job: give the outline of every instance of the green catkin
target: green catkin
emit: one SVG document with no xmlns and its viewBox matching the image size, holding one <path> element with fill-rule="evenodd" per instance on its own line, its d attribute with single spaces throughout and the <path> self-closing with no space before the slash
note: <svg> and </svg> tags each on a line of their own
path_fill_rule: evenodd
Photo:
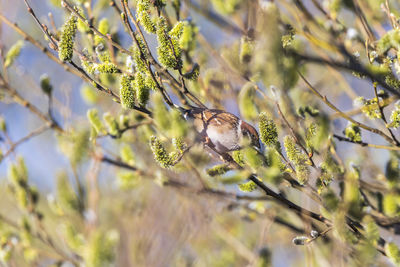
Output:
<svg viewBox="0 0 400 267">
<path fill-rule="evenodd" d="M 395 194 L 391 193 L 384 195 L 383 204 L 383 209 L 385 214 L 391 217 L 394 217 L 399 215 L 399 207 L 398 202 L 399 198 Z"/>
<path fill-rule="evenodd" d="M 0 116 L 0 131 L 5 132 L 7 131 L 7 124 L 4 118 L 5 117 Z"/>
<path fill-rule="evenodd" d="M 399 182 L 400 176 L 400 161 L 398 157 L 393 153 L 393 155 L 392 153 L 389 160 L 386 164 L 385 173 L 385 175 L 388 181 L 388 185 L 390 189 L 391 188 L 395 189 L 397 186 Z"/>
<path fill-rule="evenodd" d="M 81 89 L 81 96 L 87 104 L 91 105 L 95 104 L 98 100 L 98 94 L 96 94 L 95 90 L 89 85 L 84 85 Z"/>
<path fill-rule="evenodd" d="M 249 63 L 253 54 L 254 46 L 253 42 L 247 37 L 242 37 L 241 40 L 239 56 L 240 62 L 243 64 Z"/>
<path fill-rule="evenodd" d="M 187 146 L 184 141 L 182 136 L 177 138 L 173 138 L 172 142 L 174 147 L 175 147 L 175 149 L 181 153 L 185 152 L 184 151 L 187 147 Z"/>
<path fill-rule="evenodd" d="M 176 23 L 174 27 L 170 30 L 168 34 L 172 37 L 174 37 L 178 39 L 182 36 L 184 28 L 184 22 L 180 21 Z"/>
<path fill-rule="evenodd" d="M 70 183 L 66 174 L 64 173 L 60 173 L 57 178 L 57 199 L 63 209 L 67 211 L 74 211 L 79 212 L 79 208 L 80 206 L 79 201 L 75 192 Z"/>
<path fill-rule="evenodd" d="M 256 150 L 252 147 L 245 147 L 243 150 L 243 156 L 245 164 L 250 167 L 253 171 L 259 170 L 260 168 L 265 166 L 265 158 Z"/>
<path fill-rule="evenodd" d="M 121 157 L 123 161 L 124 162 L 132 166 L 136 163 L 134 162 L 136 162 L 134 153 L 132 149 L 129 145 L 125 145 L 121 148 L 120 153 Z"/>
<path fill-rule="evenodd" d="M 50 95 L 52 91 L 53 88 L 50 82 L 50 79 L 48 75 L 47 74 L 43 74 L 40 78 L 40 85 L 42 90 L 45 94 Z"/>
<path fill-rule="evenodd" d="M 321 164 L 321 174 L 322 174 L 320 178 L 321 182 L 321 188 L 324 186 L 328 185 L 332 180 L 335 175 L 340 174 L 343 172 L 342 168 L 341 168 L 333 157 L 330 152 L 326 152 L 326 155 L 324 160 Z"/>
<path fill-rule="evenodd" d="M 200 68 L 199 64 L 195 63 L 190 71 L 182 75 L 185 77 L 185 78 L 190 80 L 195 81 L 197 80 L 200 74 Z"/>
<path fill-rule="evenodd" d="M 131 47 L 132 53 L 132 60 L 133 60 L 136 71 L 139 71 L 143 73 L 149 72 L 148 71 L 146 64 L 147 57 L 146 48 L 145 44 L 141 37 L 137 35 L 136 37 L 139 43 L 139 48 L 136 46 L 135 45 L 132 49 Z"/>
<path fill-rule="evenodd" d="M 98 230 L 93 233 L 88 243 L 85 247 L 84 254 L 85 266 L 90 267 L 94 267 L 111 266 L 115 259 L 116 246 L 117 246 L 119 238 L 118 232 L 114 230 L 106 232 Z"/>
<path fill-rule="evenodd" d="M 136 93 L 132 85 L 133 80 L 134 81 L 132 76 L 124 75 L 121 78 L 120 93 L 121 103 L 123 107 L 127 109 L 131 109 L 135 107 Z"/>
<path fill-rule="evenodd" d="M 228 15 L 230 15 L 234 13 L 239 7 L 242 2 L 241 0 L 213 0 L 211 1 L 216 10 L 217 10 L 223 14 Z"/>
<path fill-rule="evenodd" d="M 140 182 L 140 175 L 134 172 L 119 172 L 118 174 L 117 172 L 118 184 L 121 189 L 128 190 L 136 187 Z"/>
<path fill-rule="evenodd" d="M 98 25 L 98 31 L 104 35 L 108 34 L 110 29 L 109 22 L 107 18 L 102 18 L 104 19 L 101 19 Z M 105 44 L 105 40 L 101 37 L 97 35 L 95 37 L 95 44 L 96 46 L 100 44 Z"/>
<path fill-rule="evenodd" d="M 63 225 L 62 226 L 62 230 L 64 234 L 66 243 L 72 248 L 76 250 L 81 250 L 83 247 L 85 243 L 85 241 L 83 235 L 77 231 L 77 230 L 71 223 L 67 223 Z"/>
<path fill-rule="evenodd" d="M 351 171 L 347 174 L 345 179 L 344 184 L 343 198 L 344 202 L 348 208 L 348 213 L 357 218 L 361 216 L 361 196 L 359 190 L 359 170 L 357 167 L 353 167 Z"/>
<path fill-rule="evenodd" d="M 356 105 L 362 106 L 361 107 L 361 110 L 365 115 L 371 119 L 381 118 L 381 113 L 378 105 L 378 101 L 377 98 L 370 99 L 366 99 L 363 97 L 359 97 L 353 101 L 357 104 Z"/>
<path fill-rule="evenodd" d="M 17 163 L 13 164 L 11 164 L 8 170 L 8 177 L 13 184 L 18 187 L 21 186 L 26 186 L 28 181 L 28 176 L 27 169 L 25 163 L 23 159 L 19 157 Z"/>
<path fill-rule="evenodd" d="M 150 13 L 150 1 L 148 0 L 138 0 L 137 3 L 137 17 L 144 29 L 149 33 L 156 33 L 156 27 L 154 22 L 150 16 L 149 11 Z"/>
<path fill-rule="evenodd" d="M 138 71 L 143 73 L 147 72 L 147 69 L 146 64 L 141 57 L 141 53 L 139 49 L 138 48 L 134 48 L 133 51 L 133 60 L 135 64 L 136 71 Z"/>
<path fill-rule="evenodd" d="M 181 68 L 182 64 L 181 55 L 181 49 L 179 45 L 179 41 L 177 38 L 179 31 L 175 30 L 174 33 L 177 35 L 173 36 L 169 36 L 167 32 L 167 25 L 164 17 L 160 17 L 157 24 L 157 32 L 156 30 L 158 43 L 157 51 L 159 60 L 162 65 L 168 68 L 177 69 Z"/>
<path fill-rule="evenodd" d="M 239 189 L 244 192 L 251 192 L 257 189 L 257 185 L 252 181 L 247 181 L 249 182 L 243 183 L 238 185 Z"/>
<path fill-rule="evenodd" d="M 252 120 L 256 119 L 259 113 L 257 106 L 254 103 L 255 96 L 256 94 L 254 85 L 252 83 L 248 82 L 242 87 L 238 96 L 238 100 L 239 108 L 241 114 L 244 118 L 248 120 Z"/>
<path fill-rule="evenodd" d="M 4 66 L 6 68 L 10 67 L 14 62 L 15 60 L 19 55 L 24 43 L 22 40 L 19 40 L 9 49 L 5 57 Z"/>
<path fill-rule="evenodd" d="M 307 106 L 303 107 L 299 107 L 297 111 L 298 115 L 299 115 L 303 118 L 307 118 L 306 117 L 307 114 L 311 116 L 311 117 L 315 117 L 319 115 L 319 110 L 314 108 L 311 106 Z"/>
<path fill-rule="evenodd" d="M 385 247 L 385 251 L 390 260 L 397 266 L 399 266 L 400 264 L 400 251 L 396 244 L 391 242 L 392 243 L 386 243 Z"/>
<path fill-rule="evenodd" d="M 196 36 L 198 32 L 198 27 L 196 27 L 194 23 L 190 21 L 185 21 L 183 31 L 179 40 L 180 47 L 185 51 L 190 52 L 194 50 L 196 45 Z"/>
<path fill-rule="evenodd" d="M 68 135 L 63 135 L 58 137 L 59 147 L 62 153 L 70 159 L 71 165 L 75 167 L 82 162 L 86 158 L 90 143 L 89 142 L 89 131 L 86 130 L 76 131 L 71 130 Z"/>
<path fill-rule="evenodd" d="M 80 60 L 81 58 L 81 65 L 83 69 L 84 69 L 86 73 L 90 74 L 94 74 L 94 73 L 96 69 L 94 65 L 90 62 L 86 60 L 81 57 Z"/>
<path fill-rule="evenodd" d="M 224 174 L 230 170 L 230 167 L 226 164 L 219 164 L 221 165 L 217 165 L 209 169 L 207 169 L 207 173 L 208 175 L 213 177 L 215 176 L 219 176 Z"/>
<path fill-rule="evenodd" d="M 314 141 L 317 134 L 318 128 L 317 129 L 317 124 L 313 122 L 313 123 L 309 124 L 311 125 L 307 128 L 306 137 L 306 145 L 308 149 L 312 151 L 314 150 L 315 143 Z"/>
<path fill-rule="evenodd" d="M 164 168 L 169 168 L 172 166 L 173 162 L 172 158 L 170 156 L 157 137 L 153 136 L 152 136 L 150 140 L 150 147 L 153 153 L 155 160 Z"/>
<path fill-rule="evenodd" d="M 106 124 L 108 129 L 108 133 L 109 133 L 117 138 L 121 136 L 120 135 L 119 126 L 116 120 L 109 112 L 103 114 L 103 119 L 105 123 Z"/>
<path fill-rule="evenodd" d="M 390 86 L 396 89 L 400 89 L 400 80 L 399 80 L 391 73 L 390 73 L 386 76 L 385 77 L 385 82 Z"/>
<path fill-rule="evenodd" d="M 99 73 L 106 73 L 110 74 L 114 73 L 118 73 L 120 72 L 117 66 L 112 63 L 106 62 L 107 63 L 98 64 L 94 64 L 94 71 L 92 71 L 96 74 Z"/>
<path fill-rule="evenodd" d="M 278 134 L 276 125 L 273 120 L 268 117 L 266 113 L 262 112 L 259 117 L 260 121 L 259 123 L 260 135 L 260 137 L 261 141 L 268 147 L 274 148 L 278 148 L 279 143 L 278 140 Z"/>
<path fill-rule="evenodd" d="M 391 114 L 390 119 L 390 124 L 389 122 L 388 127 L 392 128 L 396 128 L 395 129 L 400 127 L 400 106 L 397 102 L 395 105 L 395 107 Z"/>
<path fill-rule="evenodd" d="M 373 245 L 374 246 L 376 246 L 380 237 L 379 229 L 375 222 L 374 221 L 370 216 L 367 216 L 363 218 L 363 222 L 365 225 L 365 235 L 367 242 Z"/>
<path fill-rule="evenodd" d="M 232 156 L 236 163 L 237 163 L 241 166 L 243 167 L 245 165 L 243 151 L 239 150 L 235 150 L 237 151 L 233 151 Z"/>
<path fill-rule="evenodd" d="M 400 48 L 400 31 L 399 29 L 396 29 L 389 31 L 384 35 L 381 38 L 377 43 L 376 45 L 378 54 L 382 55 L 382 54 L 386 53 L 389 49 L 393 48 L 398 49 Z"/>
<path fill-rule="evenodd" d="M 145 78 L 145 84 L 148 88 L 152 90 L 156 90 L 157 89 L 157 85 L 153 78 L 152 78 L 151 74 L 147 74 Z"/>
<path fill-rule="evenodd" d="M 344 133 L 346 137 L 350 139 L 351 141 L 356 142 L 361 142 L 362 140 L 361 135 L 361 131 L 359 127 L 358 126 L 354 124 L 350 124 L 350 125 L 346 127 L 343 133 Z"/>
<path fill-rule="evenodd" d="M 146 86 L 145 79 L 141 73 L 139 72 L 138 72 L 135 77 L 134 83 L 135 85 L 136 94 L 137 100 L 140 106 L 145 106 L 147 103 L 149 99 L 149 91 L 150 89 Z"/>
<path fill-rule="evenodd" d="M 285 35 L 283 35 L 281 39 L 282 45 L 283 49 L 290 48 L 292 45 L 295 37 L 296 31 L 291 25 L 288 25 L 288 28 Z"/>
<path fill-rule="evenodd" d="M 296 175 L 298 179 L 299 182 L 303 184 L 304 183 L 308 180 L 309 173 L 309 169 L 307 165 L 308 160 L 307 156 L 300 151 L 296 146 L 295 142 L 293 138 L 289 136 L 285 136 L 284 141 L 284 146 L 286 150 L 286 153 L 290 161 L 294 164 L 296 171 Z"/>
<path fill-rule="evenodd" d="M 75 16 L 71 15 L 71 16 L 65 24 L 64 24 L 60 39 L 59 46 L 59 56 L 60 60 L 67 62 L 71 61 L 73 56 L 73 49 L 75 36 L 77 28 L 77 20 Z"/>
<path fill-rule="evenodd" d="M 120 128 L 128 128 L 129 126 L 130 118 L 127 116 L 123 114 L 121 114 L 119 118 L 119 122 Z"/>
<path fill-rule="evenodd" d="M 99 133 L 106 134 L 107 132 L 104 127 L 104 126 L 99 117 L 97 109 L 91 109 L 87 111 L 87 117 L 93 128 L 95 129 L 96 133 Z"/>
<path fill-rule="evenodd" d="M 90 29 L 85 22 L 80 19 L 78 19 L 77 23 L 77 27 L 78 31 L 85 34 L 89 33 Z M 82 8 L 80 7 L 78 7 L 78 12 L 82 17 L 86 19 L 86 17 Z"/>
</svg>

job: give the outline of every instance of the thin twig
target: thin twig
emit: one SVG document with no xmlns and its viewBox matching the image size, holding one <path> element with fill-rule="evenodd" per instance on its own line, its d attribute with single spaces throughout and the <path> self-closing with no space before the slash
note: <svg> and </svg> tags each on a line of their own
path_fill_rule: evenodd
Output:
<svg viewBox="0 0 400 267">
<path fill-rule="evenodd" d="M 99 138 L 109 136 L 112 138 L 118 138 L 124 133 L 129 130 L 132 130 L 144 125 L 149 125 L 153 123 L 152 121 L 143 121 L 145 122 L 141 122 L 131 125 L 130 125 L 122 129 L 119 129 L 118 131 L 118 135 L 113 135 L 110 133 L 103 135 L 98 135 L 97 138 Z"/>
<path fill-rule="evenodd" d="M 342 116 L 341 117 L 368 131 L 369 131 L 381 136 L 387 141 L 392 144 L 396 145 L 396 143 L 392 138 L 381 131 L 377 129 L 368 126 L 357 121 L 356 121 L 345 113 L 340 110 L 327 99 L 327 97 L 320 94 L 306 79 L 299 71 L 298 74 L 305 83 L 310 90 L 326 104 L 332 109 Z"/>
<path fill-rule="evenodd" d="M 42 126 L 34 130 L 24 137 L 20 139 L 16 142 L 12 144 L 12 145 L 7 152 L 5 152 L 0 161 L 4 159 L 10 155 L 18 146 L 34 137 L 39 135 L 52 127 L 48 126 L 50 125 L 42 125 Z"/>
<path fill-rule="evenodd" d="M 150 64 L 154 65 L 157 70 L 170 80 L 175 87 L 178 91 L 178 95 L 183 101 L 182 96 L 185 95 L 194 103 L 200 107 L 206 108 L 206 106 L 194 95 L 190 92 L 182 80 L 183 76 L 180 70 L 181 82 L 178 82 L 175 77 L 170 74 L 167 69 L 165 69 L 157 62 L 152 54 L 150 49 L 137 20 L 134 17 L 131 11 L 128 6 L 127 0 L 120 0 L 124 8 L 132 23 L 133 23 L 145 45 L 145 48 Z M 141 50 L 139 46 L 138 43 L 139 50 Z M 175 53 L 174 51 L 175 59 L 176 57 Z M 166 36 L 170 39 L 168 35 Z M 179 89 L 182 88 L 182 90 Z"/>
<path fill-rule="evenodd" d="M 289 129 L 291 134 L 295 141 L 300 147 L 307 156 L 309 159 L 313 167 L 317 167 L 316 166 L 312 158 L 313 154 L 307 151 L 307 150 L 299 139 L 297 134 L 296 133 L 293 128 L 287 120 L 282 111 L 278 102 L 278 101 L 275 100 L 275 103 L 277 107 L 278 112 L 286 125 Z"/>
<path fill-rule="evenodd" d="M 76 16 L 87 26 L 101 38 L 105 40 L 106 41 L 110 41 L 112 45 L 123 53 L 130 55 L 131 55 L 131 51 L 130 51 L 126 49 L 120 45 L 115 41 L 107 36 L 108 35 L 103 34 L 95 27 L 86 20 L 83 16 L 78 13 L 68 1 L 69 0 L 63 0 L 62 3 L 63 3 L 63 7 L 70 11 L 72 13 Z"/>
<path fill-rule="evenodd" d="M 174 105 L 170 97 L 163 87 L 160 85 L 151 68 L 150 63 L 146 58 L 146 57 L 143 52 L 139 41 L 136 36 L 128 20 L 127 5 L 127 1 L 125 0 L 120 0 L 123 7 L 124 17 L 123 19 L 125 24 L 127 27 L 132 39 L 134 40 L 138 50 L 141 56 L 141 58 L 144 62 L 149 73 L 152 79 L 155 83 L 158 90 L 159 90 L 163 97 L 165 101 L 170 107 L 174 107 Z"/>
<path fill-rule="evenodd" d="M 54 40 L 51 34 L 49 33 L 48 28 L 48 27 L 41 23 L 36 15 L 34 11 L 31 7 L 27 0 L 24 0 L 25 4 L 27 7 L 28 12 L 30 13 L 43 32 L 48 38 L 52 43 L 54 50 L 58 50 L 58 45 Z"/>
<path fill-rule="evenodd" d="M 344 49 L 341 51 L 347 56 L 350 61 L 350 64 L 345 63 L 337 61 L 323 59 L 318 57 L 307 55 L 300 54 L 295 51 L 291 50 L 287 51 L 287 54 L 292 55 L 299 60 L 303 60 L 306 62 L 327 65 L 339 69 L 343 69 L 349 71 L 353 71 L 361 74 L 371 79 L 376 81 L 385 89 L 394 95 L 398 98 L 400 97 L 400 92 L 391 86 L 386 83 L 384 79 L 381 77 L 372 73 L 372 72 L 362 65 L 354 60 L 354 58 Z"/>
<path fill-rule="evenodd" d="M 77 259 L 73 258 L 70 256 L 60 248 L 59 248 L 53 243 L 51 243 L 44 237 L 39 233 L 35 232 L 32 232 L 32 236 L 34 237 L 51 249 L 58 255 L 63 259 L 69 261 L 75 265 L 73 266 L 80 266 L 79 261 L 78 263 Z M 21 230 L 19 225 L 6 217 L 4 215 L 0 215 L 0 221 L 4 222 L 5 223 L 9 226 L 17 230 Z"/>
<path fill-rule="evenodd" d="M 384 149 L 389 150 L 400 151 L 400 147 L 394 146 L 390 146 L 380 145 L 370 144 L 365 142 L 359 141 L 354 141 L 346 137 L 341 136 L 334 134 L 333 137 L 334 137 L 340 141 L 343 141 L 360 145 L 364 147 L 369 147 L 379 149 Z"/>
<path fill-rule="evenodd" d="M 374 92 L 377 103 L 381 116 L 381 117 L 384 122 L 386 126 L 388 122 L 384 113 L 383 107 L 384 108 L 379 100 L 377 89 L 377 85 L 374 81 L 373 84 Z M 397 146 L 399 146 L 400 144 L 399 142 L 393 133 L 393 132 L 388 126 L 387 128 L 392 138 L 396 143 Z"/>
<path fill-rule="evenodd" d="M 13 98 L 15 102 L 28 109 L 29 110 L 43 121 L 47 123 L 47 126 L 49 126 L 59 132 L 63 132 L 64 130 L 59 126 L 57 122 L 53 120 L 46 115 L 30 102 L 28 101 L 24 98 L 13 88 L 7 83 L 1 75 L 0 76 L 0 81 L 4 84 L 0 84 L 1 87 L 7 91 L 9 95 Z"/>
</svg>

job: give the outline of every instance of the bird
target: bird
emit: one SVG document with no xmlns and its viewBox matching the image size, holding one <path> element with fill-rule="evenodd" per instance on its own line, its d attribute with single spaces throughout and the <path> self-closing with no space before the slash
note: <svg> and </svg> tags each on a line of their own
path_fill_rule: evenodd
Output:
<svg viewBox="0 0 400 267">
<path fill-rule="evenodd" d="M 180 111 L 182 112 L 185 119 L 192 122 L 195 129 L 204 143 L 219 153 L 225 153 L 241 149 L 244 138 L 248 138 L 250 141 L 252 146 L 259 151 L 261 149 L 258 132 L 254 127 L 232 114 L 223 110 L 194 107 L 187 109 L 180 107 Z"/>
</svg>

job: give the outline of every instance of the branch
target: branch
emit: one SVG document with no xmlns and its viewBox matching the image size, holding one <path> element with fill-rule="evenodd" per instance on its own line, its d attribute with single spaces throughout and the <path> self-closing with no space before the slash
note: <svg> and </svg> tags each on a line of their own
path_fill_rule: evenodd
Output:
<svg viewBox="0 0 400 267">
<path fill-rule="evenodd" d="M 52 241 L 42 236 L 40 233 L 36 232 L 31 232 L 32 236 L 34 237 L 51 249 L 64 260 L 69 261 L 75 266 L 80 266 L 79 261 L 78 263 L 79 258 L 77 259 L 69 255 L 60 248 L 55 245 Z M 3 215 L 0 214 L 0 221 L 17 230 L 18 231 L 22 231 L 20 226 L 16 223 L 9 219 Z"/>
<path fill-rule="evenodd" d="M 118 138 L 124 133 L 129 130 L 135 129 L 141 126 L 146 125 L 150 125 L 154 122 L 150 121 L 143 121 L 145 122 L 141 122 L 131 125 L 130 125 L 122 129 L 119 129 L 118 131 L 118 135 L 113 135 L 110 133 L 103 135 L 98 135 L 97 138 L 99 138 L 109 136 L 112 138 Z"/>
<path fill-rule="evenodd" d="M 360 145 L 364 147 L 370 147 L 378 149 L 384 149 L 389 150 L 400 151 L 400 147 L 394 146 L 390 146 L 380 145 L 370 144 L 365 142 L 359 141 L 360 142 L 354 141 L 346 137 L 341 136 L 334 134 L 333 137 L 334 137 L 340 141 L 343 141 L 351 143 Z"/>
<path fill-rule="evenodd" d="M 137 30 L 145 45 L 146 52 L 149 60 L 149 63 L 153 65 L 156 69 L 171 81 L 177 91 L 177 94 L 184 103 L 189 105 L 183 96 L 185 96 L 194 103 L 200 107 L 206 108 L 206 106 L 194 95 L 188 90 L 184 82 L 181 70 L 179 72 L 181 79 L 181 83 L 173 76 L 169 73 L 167 69 L 163 68 L 156 60 L 152 54 L 148 44 L 138 23 L 128 6 L 127 0 L 120 0 L 124 8 L 124 13 L 127 14 Z M 137 43 L 140 51 L 141 51 L 139 44 Z M 132 30 L 129 24 L 130 32 Z M 175 58 L 176 56 L 174 52 Z"/>
<path fill-rule="evenodd" d="M 95 88 L 103 92 L 105 92 L 112 96 L 114 100 L 118 103 L 120 103 L 120 99 L 112 90 L 101 85 L 95 80 L 91 77 L 80 67 L 72 61 L 70 63 L 80 74 L 79 76 L 83 79 L 93 84 Z M 100 33 L 97 29 L 90 24 L 75 10 L 66 2 L 64 0 L 63 2 L 68 9 L 82 20 L 89 27 L 97 33 L 104 39 L 112 44 L 123 52 L 127 51 L 129 55 L 131 52 L 125 49 L 120 46 L 109 37 Z M 47 26 L 41 23 L 28 3 L 27 0 L 24 0 L 28 8 L 28 12 L 32 15 L 39 25 L 42 30 L 48 37 L 52 42 L 53 45 L 52 48 L 57 51 L 58 49 L 58 45 L 57 40 L 48 33 Z M 144 107 L 134 106 L 133 109 L 143 113 L 147 115 L 151 116 L 151 112 Z M 58 59 L 57 62 L 66 65 L 66 62 L 62 62 L 62 61 Z"/>
<path fill-rule="evenodd" d="M 98 29 L 91 24 L 83 17 L 78 13 L 68 1 L 69 0 L 63 0 L 62 3 L 64 8 L 65 8 L 75 15 L 77 17 L 88 27 L 100 37 L 106 41 L 111 43 L 112 45 L 123 53 L 130 55 L 131 55 L 131 52 L 128 50 L 124 48 L 111 38 L 110 37 L 106 35 L 101 33 Z"/>
<path fill-rule="evenodd" d="M 174 105 L 170 97 L 166 91 L 159 83 L 154 74 L 152 70 L 149 62 L 143 52 L 139 41 L 135 35 L 135 34 L 128 20 L 128 12 L 126 11 L 130 9 L 128 9 L 126 0 L 120 0 L 123 7 L 123 11 L 124 15 L 123 20 L 126 26 L 127 27 L 132 39 L 133 39 L 140 53 L 141 58 L 145 63 L 147 69 L 150 74 L 152 79 L 155 83 L 157 88 L 161 93 L 165 101 L 170 107 L 174 107 Z M 134 19 L 132 15 L 129 10 L 129 12 L 132 20 L 134 20 L 135 25 L 138 29 L 137 23 Z M 141 34 L 143 40 L 145 40 L 143 36 L 143 34 Z M 146 43 L 146 49 L 148 49 L 147 42 Z M 151 56 L 151 54 L 148 55 Z"/>
<path fill-rule="evenodd" d="M 396 145 L 396 143 L 392 138 L 381 131 L 377 129 L 370 127 L 355 120 L 340 110 L 328 100 L 326 96 L 321 95 L 306 79 L 298 70 L 298 74 L 305 83 L 310 90 L 326 104 L 332 109 L 338 113 L 341 117 L 347 120 L 368 131 L 372 132 L 381 136 L 388 142 L 394 145 Z"/>
<path fill-rule="evenodd" d="M 373 81 L 373 85 L 375 97 L 378 105 L 381 116 L 382 119 L 386 126 L 388 124 L 383 108 L 385 108 L 381 105 L 381 101 L 379 101 L 379 99 L 377 89 L 377 84 L 374 82 Z M 395 142 L 398 147 L 400 144 L 398 140 L 396 138 L 391 129 L 387 127 L 388 131 L 389 131 L 390 135 Z"/>
<path fill-rule="evenodd" d="M 292 50 L 287 52 L 292 55 L 299 60 L 303 60 L 307 62 L 319 64 L 328 65 L 335 68 L 342 69 L 349 71 L 354 71 L 360 73 L 365 76 L 369 78 L 378 82 L 381 86 L 394 95 L 398 98 L 400 97 L 400 92 L 386 83 L 382 78 L 376 75 L 369 71 L 363 66 L 359 63 L 355 61 L 351 55 L 349 55 L 347 51 L 343 47 L 342 51 L 344 54 L 350 60 L 350 64 L 343 63 L 338 61 L 327 60 L 317 57 L 307 55 L 303 55 L 296 52 Z"/>
<path fill-rule="evenodd" d="M 13 88 L 6 82 L 4 78 L 0 75 L 0 80 L 2 83 L 0 86 L 8 92 L 10 96 L 14 99 L 15 102 L 28 109 L 29 110 L 43 121 L 47 123 L 47 126 L 52 128 L 61 133 L 64 132 L 64 131 L 58 123 L 51 118 L 50 118 L 41 111 L 35 106 L 24 98 Z"/>
<path fill-rule="evenodd" d="M 28 12 L 30 13 L 43 32 L 48 38 L 51 42 L 54 50 L 58 50 L 58 45 L 52 36 L 49 32 L 47 26 L 46 26 L 40 22 L 36 15 L 34 11 L 29 4 L 27 0 L 24 0 L 25 4 L 27 7 Z"/>
<path fill-rule="evenodd" d="M 9 149 L 3 156 L 0 160 L 0 162 L 11 154 L 18 146 L 34 137 L 39 135 L 52 127 L 48 126 L 50 125 L 44 125 L 34 130 L 27 135 L 16 142 L 12 144 L 12 145 Z"/>
<path fill-rule="evenodd" d="M 275 193 L 273 190 L 266 186 L 263 182 L 259 180 L 256 176 L 252 175 L 249 179 L 252 181 L 260 188 L 264 191 L 266 195 L 270 196 L 276 201 L 279 203 L 284 204 L 285 207 L 296 212 L 297 214 L 306 216 L 314 219 L 318 221 L 323 223 L 328 226 L 332 226 L 332 222 L 326 218 L 321 215 L 308 210 L 301 207 L 287 199 L 280 194 Z"/>
<path fill-rule="evenodd" d="M 69 72 L 81 78 L 81 74 L 76 70 L 72 68 L 67 64 L 66 63 L 61 61 L 58 57 L 52 54 L 48 48 L 44 46 L 27 33 L 20 28 L 17 23 L 13 23 L 0 13 L 0 20 L 1 20 L 6 24 L 12 28 L 13 30 L 19 34 L 26 40 L 32 44 L 45 54 L 48 57 L 52 60 L 61 65 L 63 65 L 64 69 Z"/>
</svg>

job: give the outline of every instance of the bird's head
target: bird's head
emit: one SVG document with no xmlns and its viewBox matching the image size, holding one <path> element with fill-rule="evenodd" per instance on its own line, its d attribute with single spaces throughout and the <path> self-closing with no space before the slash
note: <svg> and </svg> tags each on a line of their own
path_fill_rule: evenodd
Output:
<svg viewBox="0 0 400 267">
<path fill-rule="evenodd" d="M 251 145 L 259 150 L 261 149 L 258 132 L 257 132 L 255 128 L 249 124 L 243 121 L 242 121 L 240 125 L 240 129 L 243 137 L 249 139 L 251 143 Z"/>
</svg>

